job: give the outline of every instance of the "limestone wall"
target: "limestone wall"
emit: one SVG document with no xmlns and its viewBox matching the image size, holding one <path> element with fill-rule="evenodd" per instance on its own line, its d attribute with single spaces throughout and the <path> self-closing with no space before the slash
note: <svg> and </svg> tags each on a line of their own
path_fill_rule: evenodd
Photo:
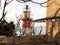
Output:
<svg viewBox="0 0 60 45">
<path fill-rule="evenodd" d="M 7 43 L 8 43 L 8 41 L 6 37 L 4 36 L 0 36 L 0 43 L 4 43 L 2 42 Z"/>
<path fill-rule="evenodd" d="M 60 16 L 60 9 L 59 8 L 60 8 L 60 0 L 50 0 L 47 4 L 49 7 L 47 7 L 47 14 L 46 17 L 57 17 L 57 16 Z M 47 25 L 46 25 L 47 27 L 46 28 L 47 28 L 47 34 L 48 32 L 53 31 L 53 32 L 51 32 L 51 34 L 48 34 L 49 38 L 52 37 L 53 39 L 60 30 L 59 27 L 60 28 L 60 22 L 58 21 L 58 22 L 49 22 L 47 21 Z M 59 11 L 57 12 L 57 10 Z M 57 37 L 59 37 L 59 35 Z M 50 40 L 52 40 L 51 38 Z M 59 38 L 58 39 L 59 40 Z M 59 10 L 58 9 L 59 9 Z M 57 13 L 56 12 L 57 12 Z"/>
<path fill-rule="evenodd" d="M 60 8 L 60 0 L 50 0 L 47 5 L 51 5 L 48 7 L 47 8 L 47 17 L 50 17 L 55 16 L 56 11 Z M 60 15 L 59 13 L 58 15 Z M 56 14 L 56 16 L 57 16 L 57 15 Z"/>
<path fill-rule="evenodd" d="M 44 41 L 44 36 L 46 35 L 37 35 L 35 36 L 25 36 L 13 37 L 3 37 L 5 38 L 1 41 L 0 42 L 1 43 L 14 44 L 14 43 L 17 44 L 31 44 L 29 43 L 34 44 L 37 43 L 35 44 L 45 43 L 46 41 L 45 39 Z M 0 36 L 0 41 L 2 39 Z"/>
</svg>

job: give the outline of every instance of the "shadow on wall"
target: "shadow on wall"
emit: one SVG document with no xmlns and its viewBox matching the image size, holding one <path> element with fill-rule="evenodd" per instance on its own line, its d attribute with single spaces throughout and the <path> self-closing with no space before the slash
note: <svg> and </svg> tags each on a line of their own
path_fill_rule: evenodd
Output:
<svg viewBox="0 0 60 45">
<path fill-rule="evenodd" d="M 60 31 L 58 32 L 57 33 L 54 38 L 54 43 L 60 44 Z"/>
</svg>

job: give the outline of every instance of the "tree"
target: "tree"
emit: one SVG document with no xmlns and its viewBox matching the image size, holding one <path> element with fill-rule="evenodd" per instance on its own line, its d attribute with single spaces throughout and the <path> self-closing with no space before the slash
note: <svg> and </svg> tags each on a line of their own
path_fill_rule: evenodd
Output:
<svg viewBox="0 0 60 45">
<path fill-rule="evenodd" d="M 35 35 L 35 27 L 34 29 L 35 25 L 34 24 L 36 23 L 32 23 L 32 34 Z"/>
<path fill-rule="evenodd" d="M 39 34 L 43 33 L 42 32 L 42 28 L 44 27 L 40 26 L 41 29 L 40 30 Z"/>
<path fill-rule="evenodd" d="M 4 20 L 4 18 L 7 13 L 6 11 L 5 13 L 5 10 L 6 6 L 12 2 L 14 0 L 11 0 L 9 3 L 9 0 L 5 0 L 5 2 L 4 4 L 2 16 L 0 20 L 1 22 L 3 18 Z M 8 1 L 8 2 L 7 3 L 7 1 Z"/>
<path fill-rule="evenodd" d="M 6 6 L 12 2 L 14 0 L 8 1 L 10 0 L 5 0 L 3 8 L 2 16 L 0 20 L 0 35 L 8 36 L 12 36 L 15 28 L 15 24 L 13 22 L 7 23 L 9 22 L 5 22 L 7 21 L 3 18 L 6 16 L 7 12 L 5 12 L 5 10 Z M 2 21 L 2 19 L 3 19 L 3 20 Z"/>
<path fill-rule="evenodd" d="M 22 19 L 21 14 L 18 18 L 17 15 L 17 13 L 16 15 L 17 23 L 15 28 L 15 32 L 18 31 L 19 31 L 21 35 L 22 31 L 20 30 L 22 30 L 20 26 L 20 20 Z"/>
<path fill-rule="evenodd" d="M 13 36 L 14 31 L 15 27 L 15 25 L 11 20 L 11 22 L 7 24 L 7 22 L 6 24 L 4 19 L 3 23 L 0 23 L 0 35 L 9 36 Z"/>
</svg>

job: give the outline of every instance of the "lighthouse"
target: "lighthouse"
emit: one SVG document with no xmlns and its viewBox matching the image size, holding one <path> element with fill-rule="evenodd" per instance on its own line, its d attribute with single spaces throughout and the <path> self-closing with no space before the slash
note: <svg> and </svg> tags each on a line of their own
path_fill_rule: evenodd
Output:
<svg viewBox="0 0 60 45">
<path fill-rule="evenodd" d="M 30 16 L 30 11 L 28 5 L 26 5 L 25 10 L 23 12 L 22 23 L 23 33 L 26 35 L 31 35 L 32 33 L 31 24 L 31 20 L 32 20 Z"/>
</svg>

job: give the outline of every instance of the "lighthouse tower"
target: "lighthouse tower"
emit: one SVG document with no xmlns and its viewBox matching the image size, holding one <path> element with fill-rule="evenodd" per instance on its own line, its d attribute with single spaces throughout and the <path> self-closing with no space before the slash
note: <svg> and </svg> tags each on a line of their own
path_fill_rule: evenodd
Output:
<svg viewBox="0 0 60 45">
<path fill-rule="evenodd" d="M 32 33 L 31 24 L 31 20 L 32 20 L 30 16 L 30 11 L 28 5 L 26 5 L 25 10 L 23 12 L 23 16 L 22 20 L 23 24 L 22 23 L 23 33 L 27 35 L 31 35 Z"/>
</svg>

